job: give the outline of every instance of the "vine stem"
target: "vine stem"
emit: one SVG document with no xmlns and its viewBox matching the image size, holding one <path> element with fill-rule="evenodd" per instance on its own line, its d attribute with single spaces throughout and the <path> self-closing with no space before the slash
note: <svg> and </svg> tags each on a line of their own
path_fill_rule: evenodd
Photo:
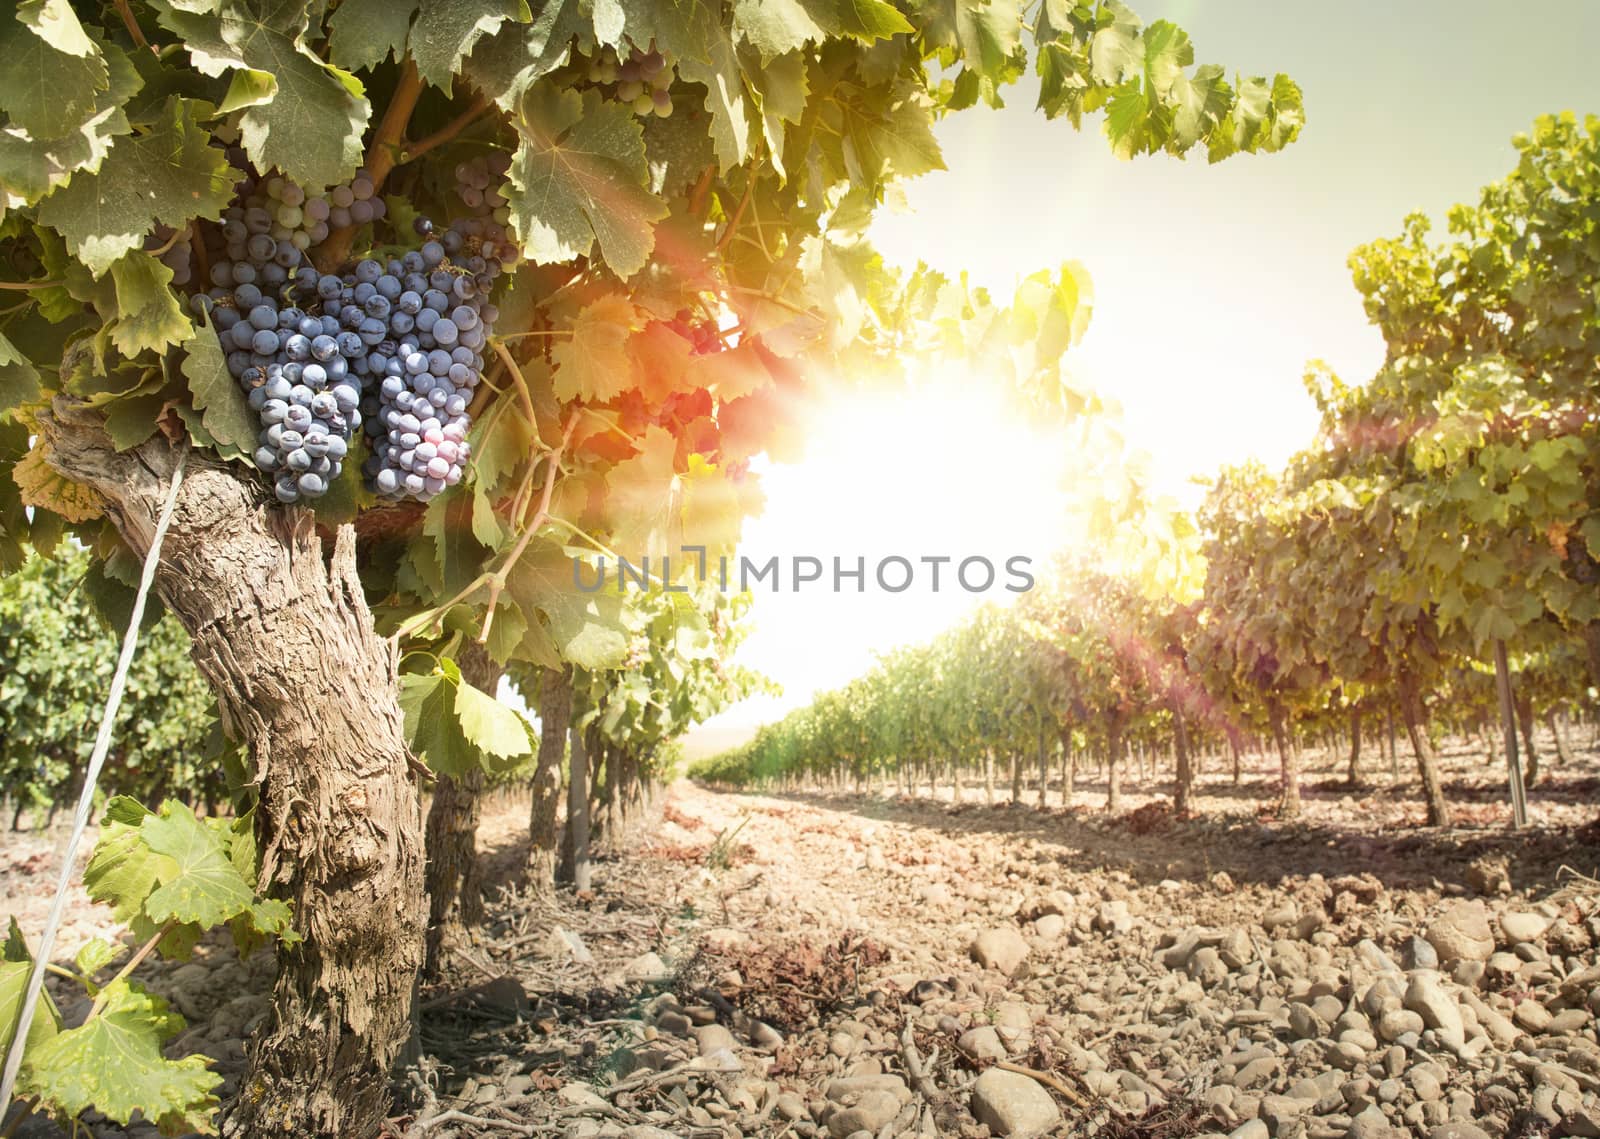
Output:
<svg viewBox="0 0 1600 1139">
<path fill-rule="evenodd" d="M 733 236 L 746 210 L 750 204 L 759 169 L 759 165 L 751 168 L 747 176 L 747 185 L 729 220 L 726 228 L 714 247 L 714 252 L 721 253 Z"/>
<path fill-rule="evenodd" d="M 42 288 L 55 287 L 64 283 L 56 278 L 35 281 L 21 282 L 0 282 L 0 290 L 18 290 L 29 291 Z"/>
<path fill-rule="evenodd" d="M 400 625 L 389 638 L 395 642 L 433 626 L 453 607 L 463 602 L 487 584 L 491 589 L 489 614 L 478 642 L 485 643 L 492 620 L 493 607 L 502 591 L 510 569 L 525 551 L 535 530 L 549 518 L 548 511 L 561 456 L 575 429 L 578 418 L 575 414 L 566 429 L 561 444 L 547 454 L 546 459 L 550 465 L 547 469 L 540 510 L 533 520 L 533 525 L 525 529 L 504 565 L 497 571 L 481 573 L 450 598 L 426 612 L 418 614 Z"/>
<path fill-rule="evenodd" d="M 562 455 L 569 444 L 577 424 L 577 416 L 573 415 L 566 426 L 561 443 L 551 452 L 538 508 L 532 520 L 526 525 L 503 565 L 489 577 L 489 589 L 484 622 L 478 638 L 478 644 L 486 644 L 492 625 L 494 612 L 511 570 L 519 560 L 534 536 L 547 519 Z"/>
<path fill-rule="evenodd" d="M 56 894 L 39 943 L 0 1080 L 0 1104 L 9 1104 L 16 1084 L 27 1039 L 42 988 L 45 971 L 64 910 L 78 852 L 92 810 L 97 780 L 106 760 L 138 638 L 147 598 L 159 563 L 160 551 L 175 508 L 188 455 L 187 447 L 179 456 L 171 477 L 171 483 L 146 554 L 135 599 L 75 813 L 73 829 L 63 853 Z"/>
<path fill-rule="evenodd" d="M 157 50 L 150 45 L 132 12 L 129 0 L 114 0 L 115 6 L 123 22 L 136 46 L 141 49 Z"/>
<path fill-rule="evenodd" d="M 423 82 L 413 59 L 407 58 L 402 67 L 396 86 L 367 151 L 365 166 L 377 194 L 389 173 L 393 170 L 407 125 L 423 90 Z M 333 231 L 317 250 L 316 262 L 325 272 L 338 267 L 348 258 L 357 226 L 352 224 Z"/>
<path fill-rule="evenodd" d="M 92 1004 L 85 1021 L 91 1019 L 100 1012 L 104 1006 L 107 992 L 116 984 L 127 979 L 134 971 L 156 948 L 162 939 L 178 925 L 176 917 L 167 921 L 152 937 L 145 942 L 116 975 L 102 988 Z"/>
<path fill-rule="evenodd" d="M 409 162 L 456 137 L 463 130 L 492 109 L 494 105 L 491 100 L 480 94 L 468 108 L 444 126 L 416 142 L 404 143 L 400 146 L 399 164 Z"/>
</svg>

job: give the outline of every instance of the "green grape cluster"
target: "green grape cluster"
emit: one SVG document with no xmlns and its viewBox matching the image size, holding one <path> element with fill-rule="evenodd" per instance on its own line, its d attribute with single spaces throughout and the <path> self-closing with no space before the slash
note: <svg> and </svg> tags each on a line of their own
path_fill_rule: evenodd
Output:
<svg viewBox="0 0 1600 1139">
<path fill-rule="evenodd" d="M 653 40 L 648 51 L 630 46 L 627 58 L 622 60 L 614 49 L 606 47 L 588 64 L 587 77 L 592 84 L 614 87 L 614 97 L 640 116 L 654 115 L 664 118 L 670 116 L 673 110 L 670 89 L 676 77 L 674 66 L 665 53 L 655 49 Z"/>
</svg>

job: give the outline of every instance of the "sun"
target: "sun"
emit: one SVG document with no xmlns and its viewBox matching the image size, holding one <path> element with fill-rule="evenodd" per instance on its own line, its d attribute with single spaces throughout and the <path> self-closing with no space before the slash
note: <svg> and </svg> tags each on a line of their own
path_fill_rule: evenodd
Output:
<svg viewBox="0 0 1600 1139">
<path fill-rule="evenodd" d="M 1007 573 L 1008 563 L 1037 575 L 1077 529 L 1061 489 L 1073 462 L 1070 430 L 1029 420 L 1008 401 L 1001 383 L 960 371 L 946 370 L 916 376 L 904 384 L 861 386 L 839 381 L 826 385 L 810 405 L 799 433 L 806 443 L 802 459 L 789 465 L 758 460 L 766 509 L 745 525 L 739 553 L 758 564 L 774 556 L 787 568 L 794 558 L 817 558 L 823 578 L 794 590 L 786 569 L 778 592 L 765 585 L 754 588 L 753 633 L 738 654 L 738 661 L 767 675 L 784 687 L 784 697 L 752 699 L 710 722 L 702 731 L 709 736 L 759 724 L 866 670 L 877 651 L 928 638 L 986 601 L 1013 602 L 1022 578 Z M 996 569 L 992 587 L 980 592 L 964 588 L 957 572 L 964 559 L 985 559 Z M 904 559 L 913 568 L 909 587 L 894 593 L 878 584 L 875 571 L 883 564 L 888 585 L 898 587 L 907 574 L 895 559 Z M 986 575 L 975 561 L 965 579 L 976 588 Z"/>
</svg>

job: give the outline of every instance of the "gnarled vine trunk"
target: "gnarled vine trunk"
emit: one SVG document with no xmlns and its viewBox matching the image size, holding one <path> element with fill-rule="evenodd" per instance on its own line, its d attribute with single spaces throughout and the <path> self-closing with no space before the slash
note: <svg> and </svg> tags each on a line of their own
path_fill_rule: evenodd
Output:
<svg viewBox="0 0 1600 1139">
<path fill-rule="evenodd" d="M 1352 704 L 1350 708 L 1350 745 L 1346 783 L 1353 787 L 1359 783 L 1359 764 L 1361 751 L 1362 729 L 1362 712 L 1359 704 Z"/>
<path fill-rule="evenodd" d="M 539 714 L 541 725 L 541 736 L 532 788 L 533 793 L 530 821 L 529 884 L 538 893 L 549 893 L 555 890 L 557 863 L 561 839 L 557 827 L 562 781 L 562 760 L 565 755 L 572 700 L 570 673 L 551 671 L 543 675 L 539 693 Z"/>
<path fill-rule="evenodd" d="M 1280 700 L 1275 696 L 1269 695 L 1267 701 L 1270 727 L 1279 756 L 1282 781 L 1280 816 L 1286 819 L 1298 818 L 1301 812 L 1298 754 L 1289 735 L 1285 711 Z"/>
<path fill-rule="evenodd" d="M 429 926 L 426 938 L 425 976 L 438 977 L 444 955 L 453 947 L 465 943 L 470 928 L 480 923 L 483 915 L 481 870 L 476 847 L 477 831 L 481 815 L 484 771 L 475 769 L 457 778 L 441 774 L 434 787 L 426 823 L 427 888 L 429 899 Z M 485 648 L 470 640 L 456 657 L 464 682 L 493 695 L 503 670 L 490 657 Z"/>
<path fill-rule="evenodd" d="M 1408 671 L 1402 670 L 1397 678 L 1397 686 L 1402 717 L 1417 762 L 1426 808 L 1426 826 L 1450 826 L 1451 816 L 1438 771 L 1437 761 L 1428 735 L 1418 683 Z"/>
<path fill-rule="evenodd" d="M 261 887 L 291 902 L 301 943 L 281 947 L 271 1015 L 252 1041 L 240 1095 L 224 1112 L 224 1134 L 254 1138 L 271 1135 L 366 1139 L 378 1135 L 389 1108 L 388 1068 L 409 1037 L 412 990 L 423 953 L 423 845 L 417 785 L 397 698 L 395 649 L 376 634 L 357 576 L 354 530 L 342 526 L 328 557 L 308 510 L 269 505 L 260 485 L 213 461 L 191 454 L 161 557 L 155 588 L 192 637 L 194 662 L 217 696 L 226 730 L 249 747 L 259 787 L 257 823 L 262 859 Z M 108 517 L 138 556 L 147 551 L 179 452 L 160 438 L 118 454 L 95 415 L 64 400 L 39 418 L 53 468 L 101 495 Z"/>
<path fill-rule="evenodd" d="M 1173 700 L 1171 706 L 1174 719 L 1174 740 L 1176 765 L 1173 807 L 1175 814 L 1187 814 L 1191 806 L 1194 778 L 1187 728 L 1182 709 L 1177 700 Z"/>
</svg>

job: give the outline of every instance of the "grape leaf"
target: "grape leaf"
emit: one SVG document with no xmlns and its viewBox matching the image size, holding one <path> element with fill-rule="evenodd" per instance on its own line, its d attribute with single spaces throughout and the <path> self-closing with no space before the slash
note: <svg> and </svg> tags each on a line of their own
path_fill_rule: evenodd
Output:
<svg viewBox="0 0 1600 1139">
<path fill-rule="evenodd" d="M 38 398 L 41 391 L 38 371 L 29 360 L 0 332 L 0 414 Z"/>
<path fill-rule="evenodd" d="M 259 429 L 256 418 L 227 368 L 225 355 L 215 331 L 203 323 L 195 323 L 183 344 L 184 358 L 180 369 L 187 382 L 196 409 L 201 412 L 202 427 L 215 442 L 222 457 L 228 459 L 243 456 L 252 450 Z"/>
<path fill-rule="evenodd" d="M 183 1029 L 183 1019 L 168 1011 L 166 1002 L 128 981 L 116 981 L 101 992 L 104 1008 L 81 1027 L 64 1031 L 29 1053 L 32 1083 L 44 1092 L 51 1105 L 64 1115 L 75 1116 L 91 1108 L 124 1125 L 139 1112 L 168 1135 L 197 1131 L 212 1134 L 211 1116 L 220 1104 L 213 1092 L 223 1078 L 207 1069 L 208 1059 L 197 1054 L 174 1061 L 162 1057 L 160 1044 Z"/>
<path fill-rule="evenodd" d="M 9 919 L 9 929 L 0 963 L 0 1055 L 8 1052 L 15 1034 L 22 999 L 27 986 L 33 963 L 22 936 L 15 916 Z M 62 1026 L 61 1016 L 49 991 L 42 989 L 26 1042 L 28 1055 L 57 1034 Z"/>
<path fill-rule="evenodd" d="M 591 402 L 603 402 L 634 386 L 636 381 L 629 343 L 634 332 L 643 327 L 645 318 L 622 293 L 610 293 L 599 298 L 582 309 L 573 323 L 573 335 L 556 344 L 550 351 L 554 365 L 554 392 L 564 403 L 579 399 Z"/>
<path fill-rule="evenodd" d="M 807 9 L 830 35 L 843 35 L 870 42 L 913 31 L 913 27 L 893 5 L 885 0 L 805 0 Z"/>
<path fill-rule="evenodd" d="M 419 0 L 343 0 L 327 22 L 330 32 L 330 57 L 335 64 L 351 70 L 375 67 L 391 55 L 398 60 L 403 57 L 412 18 L 417 11 Z"/>
<path fill-rule="evenodd" d="M 125 451 L 137 446 L 151 437 L 157 429 L 159 418 L 168 405 L 167 395 L 163 391 L 142 392 L 112 401 L 105 406 L 105 428 L 116 450 Z"/>
<path fill-rule="evenodd" d="M 607 267 L 625 279 L 643 267 L 654 246 L 652 224 L 668 215 L 668 206 L 646 188 L 649 178 L 641 129 L 631 110 L 614 101 L 602 101 L 595 91 L 585 100 L 572 90 L 557 92 L 534 87 L 522 101 L 517 121 L 522 143 L 511 166 L 509 202 L 512 222 L 531 259 L 538 263 L 557 262 L 588 255 L 596 242 Z"/>
<path fill-rule="evenodd" d="M 751 155 L 751 133 L 750 108 L 745 93 L 745 80 L 731 36 L 718 24 L 714 35 L 708 40 L 706 56 L 684 56 L 677 64 L 678 74 L 690 82 L 703 84 L 707 91 L 702 105 L 711 116 L 711 138 L 721 168 L 726 171 L 743 164 Z"/>
<path fill-rule="evenodd" d="M 454 711 L 464 738 L 479 752 L 503 760 L 509 760 L 533 754 L 526 723 L 516 712 L 490 695 L 464 681 L 456 688 Z"/>
<path fill-rule="evenodd" d="M 146 816 L 140 829 L 141 838 L 151 851 L 170 860 L 171 868 L 163 866 L 160 885 L 145 899 L 145 913 L 157 924 L 172 920 L 208 927 L 218 925 L 251 907 L 255 893 L 230 860 L 217 833 L 196 818 L 190 808 L 178 800 L 164 803 L 160 814 Z"/>
<path fill-rule="evenodd" d="M 41 20 L 43 10 L 31 5 L 17 8 L 12 19 L 0 18 L 0 103 L 0 110 L 9 115 L 13 123 L 34 138 L 56 138 L 78 129 L 94 112 L 97 93 L 107 90 L 110 80 L 107 62 L 97 49 L 79 54 L 63 49 L 58 43 L 75 44 L 85 33 L 65 4 L 60 5 L 76 32 L 65 31 L 62 22 Z"/>
<path fill-rule="evenodd" d="M 180 343 L 190 335 L 192 326 L 170 285 L 174 272 L 157 258 L 138 249 L 121 257 L 111 265 L 110 270 L 116 291 L 117 317 L 109 326 L 112 342 L 122 355 L 131 359 L 146 349 L 163 350 L 169 345 Z"/>
<path fill-rule="evenodd" d="M 612 589 L 583 594 L 574 586 L 574 560 L 579 555 L 547 540 L 534 540 L 508 576 L 507 589 L 525 616 L 543 613 L 562 659 L 585 669 L 598 670 L 619 667 L 625 657 L 628 643 L 622 617 L 622 598 Z"/>
<path fill-rule="evenodd" d="M 75 957 L 74 962 L 80 973 L 90 978 L 113 961 L 119 954 L 120 950 L 101 938 L 93 938 L 82 946 Z"/>
<path fill-rule="evenodd" d="M 456 594 L 471 582 L 478 574 L 487 550 L 477 539 L 473 524 L 474 506 L 472 489 L 467 485 L 459 484 L 429 501 L 425 510 L 422 533 L 432 539 L 440 578 L 440 593 Z"/>
<path fill-rule="evenodd" d="M 612 549 L 637 566 L 642 558 L 676 554 L 681 544 L 677 512 L 681 499 L 681 488 L 675 469 L 676 440 L 667 430 L 651 425 L 639 443 L 639 453 L 617 464 L 607 476 L 606 506 L 609 518 Z"/>
<path fill-rule="evenodd" d="M 90 38 L 74 13 L 68 0 L 22 0 L 17 9 L 17 18 L 58 51 L 80 58 L 93 58 L 100 54 L 98 46 Z"/>
<path fill-rule="evenodd" d="M 83 522 L 103 515 L 103 509 L 99 496 L 89 488 L 67 480 L 47 463 L 48 445 L 41 439 L 12 469 L 12 478 L 20 491 L 22 503 L 52 511 L 70 522 Z"/>
<path fill-rule="evenodd" d="M 823 37 L 825 32 L 801 0 L 735 0 L 732 15 L 732 25 L 736 36 L 757 49 L 764 61 L 801 47 Z"/>
<path fill-rule="evenodd" d="M 81 172 L 41 201 L 38 220 L 62 233 L 76 256 L 98 277 L 125 253 L 135 248 L 156 221 L 177 228 L 196 216 L 216 217 L 232 198 L 234 173 L 221 150 L 209 145 L 209 133 L 198 124 L 204 105 L 180 98 L 169 99 L 157 124 L 146 134 L 117 139 L 96 172 Z"/>
<path fill-rule="evenodd" d="M 592 28 L 592 20 L 579 0 L 546 0 L 530 24 L 503 24 L 497 34 L 481 38 L 462 68 L 462 75 L 471 85 L 491 98 L 504 110 L 512 110 L 535 81 L 566 62 L 575 38 L 586 36 Z"/>
<path fill-rule="evenodd" d="M 458 777 L 474 769 L 477 764 L 476 752 L 463 733 L 455 713 L 456 693 L 462 683 L 458 666 L 445 657 L 432 672 L 423 674 L 401 674 L 399 701 L 404 715 L 405 730 L 412 749 L 434 773 Z"/>
<path fill-rule="evenodd" d="M 736 547 L 745 517 L 759 513 L 763 497 L 753 481 L 733 482 L 722 469 L 708 464 L 699 455 L 690 456 L 687 473 L 682 477 L 681 540 L 682 546 L 702 546 L 711 551 L 731 551 Z"/>
<path fill-rule="evenodd" d="M 184 42 L 194 66 L 203 74 L 217 77 L 232 69 L 247 68 L 273 78 L 273 96 L 247 106 L 240 119 L 241 142 L 258 169 L 275 168 L 310 187 L 320 188 L 347 178 L 362 161 L 362 140 L 371 111 L 361 83 L 352 74 L 319 59 L 305 43 L 309 5 L 295 0 L 221 0 L 201 13 L 180 10 L 176 0 L 156 0 L 160 22 Z"/>
<path fill-rule="evenodd" d="M 506 20 L 526 23 L 532 17 L 526 0 L 421 0 L 420 10 L 410 32 L 409 54 L 415 61 L 422 79 L 448 92 L 464 57 L 470 53 L 483 36 L 494 34 Z"/>
</svg>

